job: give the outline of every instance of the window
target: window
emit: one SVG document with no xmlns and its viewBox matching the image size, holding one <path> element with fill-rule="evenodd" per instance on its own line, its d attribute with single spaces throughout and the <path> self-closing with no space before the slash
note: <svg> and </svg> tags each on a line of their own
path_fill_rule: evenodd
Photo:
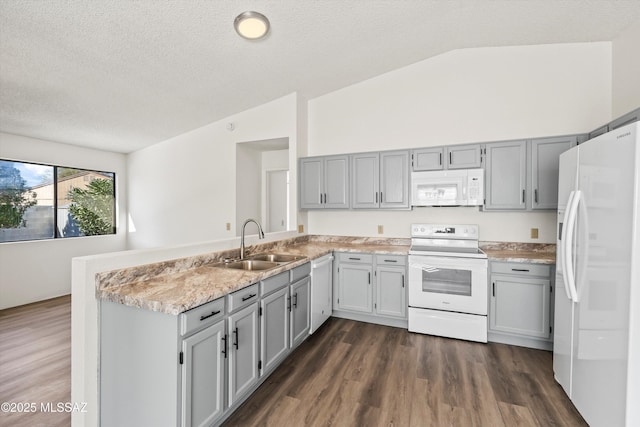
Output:
<svg viewBox="0 0 640 427">
<path fill-rule="evenodd" d="M 115 173 L 27 163 L 0 159 L 0 243 L 30 240 L 115 234 Z"/>
</svg>

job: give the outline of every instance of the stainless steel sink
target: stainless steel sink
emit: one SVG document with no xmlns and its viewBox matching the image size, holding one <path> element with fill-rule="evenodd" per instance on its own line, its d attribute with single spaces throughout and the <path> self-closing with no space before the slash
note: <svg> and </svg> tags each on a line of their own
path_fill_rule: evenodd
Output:
<svg viewBox="0 0 640 427">
<path fill-rule="evenodd" d="M 273 262 L 281 264 L 287 263 L 299 260 L 304 258 L 303 256 L 299 256 L 286 254 L 276 254 L 267 253 L 263 254 L 258 254 L 248 257 L 248 259 L 253 260 L 265 261 L 269 262 Z"/>
<path fill-rule="evenodd" d="M 244 259 L 246 260 L 227 262 L 229 263 L 222 263 L 215 265 L 215 267 L 224 268 L 243 270 L 249 271 L 268 270 L 279 266 L 279 264 L 275 262 L 263 261 L 264 260 Z"/>
</svg>

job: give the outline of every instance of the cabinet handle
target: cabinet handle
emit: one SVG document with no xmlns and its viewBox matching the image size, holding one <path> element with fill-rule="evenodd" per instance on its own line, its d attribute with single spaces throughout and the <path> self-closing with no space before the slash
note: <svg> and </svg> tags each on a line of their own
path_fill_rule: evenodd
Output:
<svg viewBox="0 0 640 427">
<path fill-rule="evenodd" d="M 381 190 L 380 195 L 380 203 L 383 203 L 383 193 Z"/>
<path fill-rule="evenodd" d="M 358 261 L 362 259 L 360 258 L 354 257 L 350 257 L 347 259 L 352 260 L 356 260 Z"/>
<path fill-rule="evenodd" d="M 495 297 L 495 282 L 493 282 L 492 285 L 492 296 Z"/>
<path fill-rule="evenodd" d="M 239 339 L 238 328 L 236 327 L 234 331 L 235 336 L 235 340 L 234 345 L 237 351 L 239 348 L 238 342 L 239 344 Z"/>
<path fill-rule="evenodd" d="M 439 164 L 441 167 L 442 163 L 442 153 L 443 152 L 439 153 Z"/>
<path fill-rule="evenodd" d="M 371 274 L 369 271 L 368 276 L 368 284 L 371 284 Z"/>
<path fill-rule="evenodd" d="M 323 195 L 324 194 L 320 193 L 320 204 L 324 203 L 323 202 Z"/>
<path fill-rule="evenodd" d="M 226 360 L 227 356 L 227 334 L 226 334 L 221 338 L 224 342 L 224 347 L 223 345 L 222 355 L 223 353 Z"/>
<path fill-rule="evenodd" d="M 327 202 L 327 196 L 325 192 L 324 194 L 324 204 L 328 203 Z"/>
<path fill-rule="evenodd" d="M 527 269 L 523 269 L 515 268 L 510 269 L 513 271 L 520 272 L 528 272 L 531 270 Z"/>
<path fill-rule="evenodd" d="M 296 292 L 293 297 L 294 297 L 293 307 L 296 308 L 297 308 L 297 304 L 298 296 L 297 292 Z"/>
<path fill-rule="evenodd" d="M 376 192 L 375 195 L 375 203 L 378 203 L 378 192 Z"/>
<path fill-rule="evenodd" d="M 221 311 L 219 310 L 217 311 L 210 312 L 212 313 L 210 314 L 205 316 L 201 316 L 200 319 L 200 321 L 202 321 L 206 319 L 216 315 L 220 313 Z"/>
<path fill-rule="evenodd" d="M 247 296 L 242 298 L 242 300 L 243 302 L 248 300 L 258 295 L 256 294 L 251 294 Z"/>
<path fill-rule="evenodd" d="M 453 164 L 452 159 L 452 152 L 449 152 L 449 164 L 451 165 Z"/>
<path fill-rule="evenodd" d="M 396 260 L 385 259 L 384 262 L 390 262 L 395 263 L 398 261 Z"/>
<path fill-rule="evenodd" d="M 538 191 L 536 188 L 534 191 L 534 201 L 537 205 L 538 201 Z"/>
<path fill-rule="evenodd" d="M 405 286 L 405 276 L 406 275 L 402 274 L 402 288 L 406 287 Z"/>
<path fill-rule="evenodd" d="M 291 304 L 291 298 L 289 295 L 287 298 L 287 308 L 290 313 L 292 309 Z"/>
</svg>

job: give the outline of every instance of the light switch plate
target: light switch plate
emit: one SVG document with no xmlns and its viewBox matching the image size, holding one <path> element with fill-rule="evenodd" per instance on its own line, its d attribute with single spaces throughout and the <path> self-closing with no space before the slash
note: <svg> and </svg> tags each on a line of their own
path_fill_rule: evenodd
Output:
<svg viewBox="0 0 640 427">
<path fill-rule="evenodd" d="M 229 231 L 230 231 L 231 227 L 231 223 L 226 223 L 226 230 Z"/>
<path fill-rule="evenodd" d="M 539 231 L 538 228 L 531 228 L 530 233 L 530 237 L 533 239 L 538 239 L 539 235 Z"/>
<path fill-rule="evenodd" d="M 298 227 L 298 231 L 299 233 L 303 233 L 304 231 L 304 226 L 303 224 L 299 224 Z"/>
<path fill-rule="evenodd" d="M 378 234 L 383 234 L 383 225 L 378 225 Z"/>
</svg>

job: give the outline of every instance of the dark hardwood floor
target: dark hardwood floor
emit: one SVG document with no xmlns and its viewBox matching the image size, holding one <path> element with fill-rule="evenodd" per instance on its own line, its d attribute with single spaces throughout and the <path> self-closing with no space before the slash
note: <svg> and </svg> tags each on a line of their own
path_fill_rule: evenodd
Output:
<svg viewBox="0 0 640 427">
<path fill-rule="evenodd" d="M 71 414 L 63 412 L 42 411 L 41 404 L 51 402 L 54 406 L 59 402 L 70 402 L 71 376 L 71 300 L 70 295 L 9 309 L 0 310 L 0 402 L 12 402 L 16 404 L 34 403 L 36 412 L 8 412 L 0 411 L 0 426 L 25 427 L 48 427 L 69 426 L 71 422 Z"/>
<path fill-rule="evenodd" d="M 552 376 L 552 353 L 499 344 L 481 344 L 410 333 L 401 329 L 332 318 L 289 357 L 224 425 L 231 426 L 453 426 L 582 426 L 586 425 Z M 70 425 L 70 415 L 66 413 L 42 413 L 39 406 L 43 402 L 70 402 L 70 297 L 68 296 L 0 311 L 0 402 L 35 402 L 39 409 L 34 413 L 0 413 L 0 426 L 53 427 Z"/>
<path fill-rule="evenodd" d="M 552 353 L 495 343 L 483 344 L 410 333 L 401 329 L 332 318 L 315 334 L 302 344 L 226 422 L 225 426 L 503 426 L 587 426 L 553 377 Z"/>
</svg>

